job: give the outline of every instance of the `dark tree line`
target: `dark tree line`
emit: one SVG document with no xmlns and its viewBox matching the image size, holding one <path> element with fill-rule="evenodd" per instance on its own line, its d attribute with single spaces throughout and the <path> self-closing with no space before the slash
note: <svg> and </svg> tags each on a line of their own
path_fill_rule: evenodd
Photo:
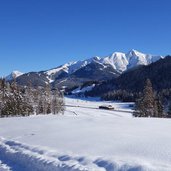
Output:
<svg viewBox="0 0 171 171">
<path fill-rule="evenodd" d="M 153 85 L 153 89 L 156 91 L 162 91 L 163 89 L 167 89 L 171 88 L 171 80 L 170 82 L 171 76 L 171 56 L 168 56 L 163 59 L 161 59 L 149 65 L 145 66 L 140 66 L 137 68 L 130 70 L 129 70 L 116 79 L 114 83 L 115 83 L 116 88 L 119 89 L 130 91 L 138 92 L 143 90 L 145 83 L 147 79 L 150 79 Z"/>
<path fill-rule="evenodd" d="M 161 103 L 162 104 L 165 115 L 163 116 L 171 117 L 171 56 L 168 56 L 164 58 L 147 66 L 140 66 L 131 70 L 129 70 L 118 77 L 114 79 L 106 81 L 94 87 L 91 91 L 86 94 L 89 96 L 99 96 L 104 100 L 111 100 L 130 101 L 137 102 L 137 99 L 142 99 L 140 98 L 144 95 L 144 91 L 143 89 L 145 85 L 147 79 L 149 78 L 153 85 L 153 89 L 155 102 L 159 107 Z"/>
<path fill-rule="evenodd" d="M 102 95 L 102 99 L 105 100 L 117 100 L 125 102 L 135 102 L 135 111 L 133 115 L 136 117 L 170 117 L 171 115 L 171 89 L 165 89 L 161 91 L 158 92 L 153 90 L 152 84 L 150 80 L 148 78 L 145 83 L 145 84 L 144 88 L 142 92 L 130 92 L 126 90 L 119 90 L 111 91 Z"/>
<path fill-rule="evenodd" d="M 103 100 L 113 100 L 127 102 L 135 102 L 135 99 L 139 98 L 139 96 L 140 98 L 142 94 L 141 92 L 137 93 L 137 92 L 135 93 L 124 90 L 115 90 L 113 91 L 109 91 L 109 92 L 102 95 L 101 98 Z"/>
<path fill-rule="evenodd" d="M 60 112 L 64 112 L 64 101 L 63 94 L 61 93 L 56 89 L 51 90 L 50 86 L 48 83 L 45 88 L 41 87 L 35 88 L 30 87 L 32 86 L 18 86 L 15 81 L 11 83 L 6 82 L 5 79 L 0 79 L 0 117 L 17 116 L 27 116 L 31 114 L 47 114 L 51 113 L 56 114 Z"/>
</svg>

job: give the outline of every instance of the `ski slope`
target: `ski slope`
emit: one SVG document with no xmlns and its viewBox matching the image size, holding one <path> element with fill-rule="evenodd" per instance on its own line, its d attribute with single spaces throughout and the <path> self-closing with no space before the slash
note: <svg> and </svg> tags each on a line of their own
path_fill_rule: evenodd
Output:
<svg viewBox="0 0 171 171">
<path fill-rule="evenodd" d="M 43 115 L 26 117 L 4 118 L 0 118 L 0 171 L 171 171 L 171 135 L 169 130 L 171 130 L 171 119 L 145 118 L 133 118 L 131 114 L 132 110 L 128 106 L 132 103 L 119 103 L 95 101 L 95 99 L 84 100 L 78 99 L 66 98 L 66 103 L 68 106 L 64 115 Z M 112 104 L 117 111 L 99 110 L 98 105 Z"/>
</svg>

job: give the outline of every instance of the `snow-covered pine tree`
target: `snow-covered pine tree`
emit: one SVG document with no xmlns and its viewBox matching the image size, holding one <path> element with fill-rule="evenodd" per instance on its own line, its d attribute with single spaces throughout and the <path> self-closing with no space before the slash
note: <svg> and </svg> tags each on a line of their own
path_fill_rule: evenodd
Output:
<svg viewBox="0 0 171 171">
<path fill-rule="evenodd" d="M 43 112 L 44 114 L 48 114 L 51 113 L 51 106 L 50 108 L 51 104 L 51 90 L 50 85 L 51 84 L 47 83 L 45 89 L 44 87 L 43 98 Z"/>
<path fill-rule="evenodd" d="M 38 87 L 38 107 L 37 114 L 43 114 L 44 110 L 43 109 L 43 91 L 41 87 Z"/>
<path fill-rule="evenodd" d="M 3 117 L 5 116 L 3 111 L 4 109 L 5 103 L 8 96 L 7 90 L 9 90 L 9 88 L 7 88 L 7 84 L 4 78 L 3 78 L 1 79 L 0 80 L 0 116 Z"/>
<path fill-rule="evenodd" d="M 48 84 L 46 86 L 46 97 L 47 95 L 46 100 L 47 98 L 46 103 L 47 101 L 46 108 L 46 112 L 47 114 L 51 113 L 51 103 L 52 95 L 50 83 L 48 81 Z"/>
<path fill-rule="evenodd" d="M 39 88 L 37 87 L 33 89 L 32 87 L 33 96 L 33 100 L 32 98 L 33 103 L 32 106 L 33 106 L 34 114 L 39 114 L 39 93 L 40 95 Z"/>
<path fill-rule="evenodd" d="M 51 110 L 53 114 L 58 114 L 56 113 L 62 112 L 63 113 L 65 109 L 64 105 L 64 101 L 63 94 L 61 92 L 60 93 L 56 87 L 53 91 L 52 99 L 51 106 Z"/>
<path fill-rule="evenodd" d="M 46 88 L 40 87 L 36 89 L 31 87 L 32 86 L 27 86 L 21 87 L 23 86 L 18 86 L 15 81 L 11 83 L 6 83 L 5 79 L 0 79 L 0 117 L 13 116 L 24 116 L 29 115 L 34 113 L 39 114 L 45 114 L 52 113 L 53 111 L 54 114 L 65 111 L 64 110 L 64 99 L 62 94 L 56 89 L 54 90 L 56 91 L 51 91 L 50 85 L 48 84 Z"/>
</svg>

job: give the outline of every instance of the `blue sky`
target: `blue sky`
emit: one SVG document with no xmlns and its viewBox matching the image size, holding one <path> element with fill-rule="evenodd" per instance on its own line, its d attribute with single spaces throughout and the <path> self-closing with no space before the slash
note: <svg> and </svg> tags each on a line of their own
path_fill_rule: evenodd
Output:
<svg viewBox="0 0 171 171">
<path fill-rule="evenodd" d="M 19 70 L 25 72 L 49 69 L 70 61 L 80 60 L 94 56 L 104 56 L 116 51 L 128 52 L 131 49 L 136 49 L 145 53 L 158 54 L 164 55 L 171 54 L 171 0 L 4 0 L 0 2 L 0 76 L 9 74 L 13 70 Z"/>
</svg>

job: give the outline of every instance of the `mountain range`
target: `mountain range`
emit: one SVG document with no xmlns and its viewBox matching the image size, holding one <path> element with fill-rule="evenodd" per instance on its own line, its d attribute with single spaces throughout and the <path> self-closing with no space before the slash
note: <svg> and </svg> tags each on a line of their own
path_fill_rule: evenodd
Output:
<svg viewBox="0 0 171 171">
<path fill-rule="evenodd" d="M 145 66 L 145 65 L 134 68 L 135 69 L 128 70 L 122 74 L 118 77 L 110 80 L 105 81 L 101 83 L 97 84 L 91 88 L 91 90 L 84 92 L 84 96 L 97 96 L 102 98 L 103 99 L 108 100 L 112 100 L 133 101 L 133 102 L 138 99 L 141 98 L 142 93 L 144 89 L 147 79 L 149 79 L 152 84 L 153 91 L 155 92 L 155 99 L 159 98 L 162 103 L 166 108 L 166 110 L 170 102 L 171 98 L 171 56 L 166 56 L 166 57 L 155 62 Z M 83 94 L 78 94 L 81 95 Z"/>
<path fill-rule="evenodd" d="M 71 62 L 65 64 L 52 69 L 43 71 L 35 72 L 22 73 L 16 70 L 6 77 L 6 80 L 9 81 L 13 80 L 15 78 L 18 84 L 25 85 L 32 84 L 32 86 L 45 86 L 48 82 L 53 86 L 60 88 L 71 89 L 82 85 L 86 82 L 91 81 L 101 81 L 110 80 L 119 76 L 126 71 L 127 71 L 142 65 L 148 65 L 164 57 L 158 56 L 147 54 L 145 54 L 133 49 L 127 53 L 115 52 L 105 57 L 100 57 L 96 56 L 88 59 L 79 61 Z"/>
</svg>

